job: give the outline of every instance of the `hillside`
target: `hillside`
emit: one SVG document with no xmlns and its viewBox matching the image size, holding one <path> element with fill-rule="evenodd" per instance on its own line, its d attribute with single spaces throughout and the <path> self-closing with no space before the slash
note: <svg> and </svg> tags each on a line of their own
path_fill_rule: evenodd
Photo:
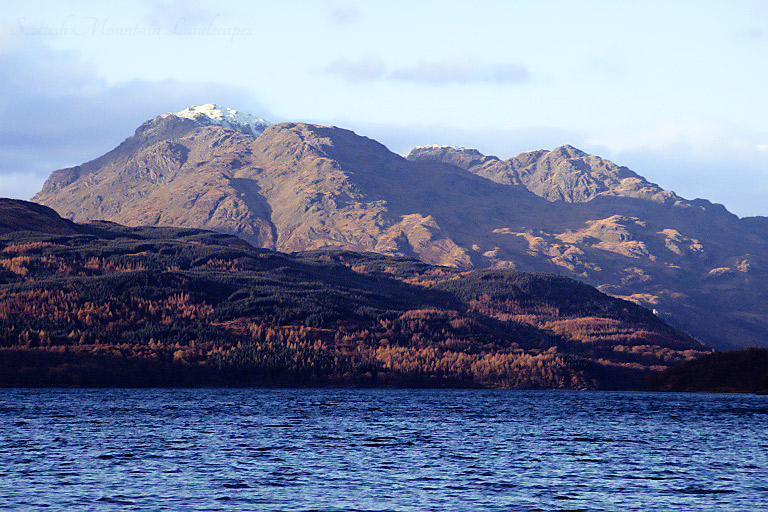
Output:
<svg viewBox="0 0 768 512">
<path fill-rule="evenodd" d="M 704 200 L 686 200 L 651 183 L 630 170 L 566 145 L 551 151 L 535 151 L 504 160 L 467 149 L 439 146 L 418 147 L 405 159 L 377 142 L 344 129 L 300 123 L 284 123 L 266 127 L 260 135 L 215 124 L 202 124 L 170 113 L 147 122 L 114 151 L 81 166 L 54 172 L 35 199 L 78 223 L 99 218 L 127 225 L 195 227 L 233 234 L 256 246 L 286 252 L 329 248 L 417 258 L 424 262 L 463 269 L 502 268 L 559 274 L 584 281 L 614 296 L 625 298 L 654 310 L 667 321 L 718 348 L 768 345 L 768 221 L 763 218 L 740 219 L 723 208 Z"/>
<path fill-rule="evenodd" d="M 768 350 L 764 349 L 752 348 L 732 351 L 711 353 L 695 360 L 688 361 L 647 378 L 646 388 L 655 391 L 693 392 L 732 392 L 768 394 Z"/>
<path fill-rule="evenodd" d="M 314 385 L 461 386 L 528 388 L 637 388 L 646 374 L 708 352 L 699 342 L 674 329 L 643 308 L 603 294 L 589 286 L 561 276 L 496 269 L 467 271 L 428 265 L 413 259 L 342 251 L 312 251 L 290 255 L 252 247 L 234 236 L 183 228 L 132 228 L 104 222 L 75 225 L 75 234 L 53 234 L 26 229 L 0 235 L 0 386 Z M 34 204 L 19 202 L 15 207 L 35 210 Z"/>
<path fill-rule="evenodd" d="M 75 224 L 62 218 L 51 208 L 31 202 L 0 198 L 0 235 L 22 230 L 27 230 L 52 234 L 73 234 L 77 232 L 77 228 Z"/>
</svg>

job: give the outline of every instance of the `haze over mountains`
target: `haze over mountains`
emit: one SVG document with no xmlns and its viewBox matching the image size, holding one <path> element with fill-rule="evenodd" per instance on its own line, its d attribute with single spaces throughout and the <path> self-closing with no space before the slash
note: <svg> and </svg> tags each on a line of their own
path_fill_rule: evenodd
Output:
<svg viewBox="0 0 768 512">
<path fill-rule="evenodd" d="M 569 146 L 529 152 L 504 160 L 469 149 L 443 146 L 418 146 L 404 159 L 377 142 L 344 129 L 300 123 L 272 124 L 214 104 L 160 116 L 147 122 L 117 148 L 91 162 L 54 172 L 33 200 L 52 207 L 64 217 L 80 222 L 97 218 L 129 225 L 196 227 L 234 234 L 256 246 L 287 252 L 331 248 L 417 257 L 425 262 L 464 269 L 494 267 L 553 272 L 580 279 L 606 292 L 657 310 L 660 316 L 717 348 L 768 344 L 768 218 L 741 219 L 707 200 L 686 200 L 647 181 L 633 171 Z"/>
</svg>

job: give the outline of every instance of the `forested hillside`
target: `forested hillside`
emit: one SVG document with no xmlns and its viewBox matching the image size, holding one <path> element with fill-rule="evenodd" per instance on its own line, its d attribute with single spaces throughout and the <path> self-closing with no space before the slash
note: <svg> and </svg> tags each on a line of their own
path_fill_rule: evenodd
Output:
<svg viewBox="0 0 768 512">
<path fill-rule="evenodd" d="M 768 349 L 756 348 L 711 353 L 693 361 L 688 361 L 657 374 L 650 375 L 647 381 L 647 388 L 654 391 L 697 392 L 732 392 L 768 394 Z"/>
<path fill-rule="evenodd" d="M 632 303 L 604 295 L 591 287 L 564 277 L 507 270 L 460 271 L 454 268 L 431 266 L 413 259 L 342 251 L 316 251 L 289 255 L 252 247 L 236 237 L 194 229 L 166 228 L 130 228 L 104 222 L 73 225 L 74 234 L 17 231 L 0 235 L 0 385 L 24 386 L 333 385 L 417 386 L 472 386 L 525 388 L 637 388 L 646 374 L 708 352 L 703 345 Z"/>
</svg>

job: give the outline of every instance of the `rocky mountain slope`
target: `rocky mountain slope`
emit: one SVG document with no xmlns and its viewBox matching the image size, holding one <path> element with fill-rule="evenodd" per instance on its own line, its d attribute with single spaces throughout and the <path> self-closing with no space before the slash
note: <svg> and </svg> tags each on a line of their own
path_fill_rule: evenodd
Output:
<svg viewBox="0 0 768 512">
<path fill-rule="evenodd" d="M 431 145 L 415 147 L 406 158 L 412 161 L 441 161 L 469 171 L 498 183 L 510 185 L 521 185 L 548 201 L 587 202 L 599 196 L 614 196 L 629 197 L 669 204 L 682 204 L 686 202 L 673 193 L 647 181 L 626 167 L 621 167 L 607 160 L 586 153 L 569 145 L 562 146 L 552 151 L 541 150 L 523 153 L 506 161 L 494 156 L 486 156 L 473 149 Z"/>
<path fill-rule="evenodd" d="M 418 147 L 406 158 L 392 153 L 379 143 L 344 129 L 288 122 L 264 128 L 260 136 L 216 122 L 202 123 L 174 113 L 147 122 L 112 152 L 80 166 L 54 172 L 34 200 L 53 207 L 64 217 L 75 220 L 104 219 L 128 225 L 195 227 L 235 234 L 256 246 L 288 252 L 332 248 L 416 257 L 428 263 L 467 269 L 486 267 L 551 272 L 577 278 L 616 296 L 627 298 L 657 311 L 664 318 L 718 348 L 768 344 L 768 219 L 740 219 L 706 200 L 686 200 L 647 181 L 630 170 L 566 145 L 551 151 L 533 151 L 505 161 L 467 149 L 437 146 Z"/>
<path fill-rule="evenodd" d="M 0 236 L 0 386 L 380 385 L 401 386 L 409 385 L 532 388 L 639 388 L 644 376 L 708 352 L 700 342 L 674 329 L 640 306 L 608 296 L 580 282 L 560 276 L 488 269 L 463 272 L 455 268 L 430 266 L 413 259 L 340 251 L 316 251 L 289 255 L 252 247 L 234 236 L 194 229 L 129 227 L 103 222 L 71 225 L 73 233 L 52 233 L 25 225 Z M 0 217 L 11 208 L 36 215 L 42 207 L 29 203 L 0 201 Z"/>
</svg>

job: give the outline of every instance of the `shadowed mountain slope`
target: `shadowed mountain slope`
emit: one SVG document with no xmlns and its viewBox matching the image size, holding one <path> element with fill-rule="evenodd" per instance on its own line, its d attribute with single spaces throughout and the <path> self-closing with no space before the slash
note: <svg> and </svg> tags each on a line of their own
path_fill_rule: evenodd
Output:
<svg viewBox="0 0 768 512">
<path fill-rule="evenodd" d="M 77 233 L 77 226 L 70 221 L 63 219 L 51 208 L 35 203 L 11 199 L 0 198 L 0 235 L 16 231 L 25 230 L 54 234 L 72 234 Z"/>
</svg>

